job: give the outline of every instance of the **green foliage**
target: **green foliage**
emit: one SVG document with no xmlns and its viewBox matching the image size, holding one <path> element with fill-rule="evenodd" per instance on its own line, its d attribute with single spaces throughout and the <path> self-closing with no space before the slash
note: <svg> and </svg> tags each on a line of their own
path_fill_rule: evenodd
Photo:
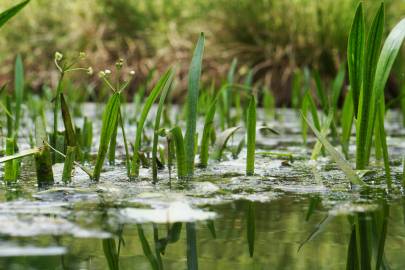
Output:
<svg viewBox="0 0 405 270">
<path fill-rule="evenodd" d="M 351 89 L 353 98 L 353 102 L 355 110 L 355 115 L 357 119 L 357 112 L 358 114 L 360 92 L 362 87 L 363 67 L 364 56 L 365 38 L 365 27 L 362 3 L 360 2 L 356 10 L 356 12 L 349 35 L 347 51 L 347 56 L 349 75 Z"/>
<path fill-rule="evenodd" d="M 18 160 L 10 160 L 5 163 L 4 170 L 4 180 L 7 182 L 15 181 L 17 180 L 18 172 Z M 12 136 L 12 138 L 6 138 L 6 156 L 10 156 L 14 155 L 15 144 L 15 140 Z"/>
<path fill-rule="evenodd" d="M 169 135 L 172 141 L 173 140 L 174 141 L 176 153 L 177 173 L 179 179 L 184 179 L 188 177 L 186 165 L 186 160 L 187 158 L 185 150 L 185 143 L 183 137 L 182 132 L 180 127 L 176 126 L 169 131 Z"/>
<path fill-rule="evenodd" d="M 206 168 L 208 164 L 209 154 L 209 149 L 211 133 L 214 127 L 214 118 L 216 110 L 218 100 L 220 91 L 214 98 L 210 105 L 207 107 L 207 111 L 205 116 L 205 120 L 203 129 L 203 133 L 201 138 L 200 147 L 200 162 L 199 166 L 203 168 Z"/>
<path fill-rule="evenodd" d="M 110 98 L 105 108 L 103 113 L 99 147 L 94 170 L 93 175 L 94 180 L 98 181 L 100 177 L 101 170 L 106 156 L 109 144 L 114 130 L 114 126 L 115 126 L 118 119 L 120 105 L 121 93 L 115 92 Z"/>
<path fill-rule="evenodd" d="M 18 131 L 20 123 L 21 113 L 21 108 L 23 100 L 24 94 L 24 70 L 22 60 L 20 55 L 18 55 L 16 59 L 15 66 L 15 123 L 14 130 L 16 134 L 17 137 L 18 135 Z"/>
<path fill-rule="evenodd" d="M 246 168 L 246 175 L 254 175 L 255 157 L 256 135 L 256 101 L 254 95 L 252 95 L 250 99 L 249 104 L 247 110 L 247 145 Z"/>
<path fill-rule="evenodd" d="M 0 13 L 0 28 L 9 20 L 14 16 L 23 8 L 30 2 L 30 0 L 26 0 L 12 7 L 7 10 Z"/>
<path fill-rule="evenodd" d="M 139 157 L 139 152 L 141 148 L 142 133 L 146 119 L 153 104 L 159 95 L 165 88 L 168 83 L 169 79 L 172 75 L 171 74 L 171 68 L 165 72 L 165 73 L 160 79 L 153 89 L 150 94 L 146 100 L 142 110 L 141 115 L 138 121 L 134 145 L 134 152 L 132 160 L 131 169 L 131 177 L 138 177 L 139 173 L 140 162 Z"/>
<path fill-rule="evenodd" d="M 197 42 L 194 52 L 189 69 L 187 100 L 186 107 L 187 105 L 187 110 L 186 131 L 184 141 L 185 141 L 186 163 L 186 171 L 188 177 L 192 177 L 194 172 L 195 143 L 197 116 L 198 96 L 199 98 L 200 79 L 202 66 L 202 62 L 204 49 L 205 38 L 203 33 L 201 33 Z"/>
<path fill-rule="evenodd" d="M 71 181 L 73 167 L 75 159 L 76 151 L 76 146 L 67 146 L 65 162 L 64 161 L 64 166 L 62 174 L 62 182 L 63 180 L 66 184 L 67 183 Z"/>
<path fill-rule="evenodd" d="M 157 182 L 157 154 L 158 142 L 160 126 L 161 116 L 164 108 L 165 101 L 169 93 L 174 76 L 175 72 L 173 69 L 169 69 L 169 76 L 163 88 L 160 98 L 157 111 L 155 118 L 154 129 L 153 141 L 152 150 L 152 170 L 153 182 Z"/>
<path fill-rule="evenodd" d="M 373 120 L 371 116 L 373 115 L 372 107 L 374 103 L 373 96 L 373 87 L 375 72 L 381 45 L 384 22 L 384 6 L 383 3 L 374 18 L 372 25 L 368 33 L 366 45 L 364 49 L 364 56 L 362 84 L 362 88 L 360 93 L 359 100 L 356 140 L 357 145 L 356 160 L 356 165 L 357 169 L 365 169 L 368 163 L 371 145 L 371 139 L 373 131 L 371 121 Z"/>
<path fill-rule="evenodd" d="M 405 37 L 405 19 L 399 22 L 393 29 L 386 40 L 382 49 L 380 49 L 383 38 L 384 14 L 384 4 L 381 4 L 379 9 L 376 14 L 367 35 L 367 42 L 365 43 L 365 35 L 364 17 L 361 4 L 359 4 L 353 23 L 351 33 L 349 37 L 348 54 L 349 76 L 353 96 L 354 112 L 357 112 L 356 133 L 356 169 L 365 169 L 369 162 L 371 149 L 373 142 L 373 133 L 377 134 L 376 146 L 380 145 L 383 152 L 387 151 L 385 143 L 385 133 L 382 129 L 384 129 L 384 114 L 378 115 L 379 106 L 384 106 L 384 98 L 383 92 L 390 73 L 391 69 Z M 386 166 L 387 178 L 387 184 L 390 185 L 390 178 L 388 165 L 388 153 L 383 153 Z M 378 125 L 375 124 L 378 117 Z"/>
</svg>

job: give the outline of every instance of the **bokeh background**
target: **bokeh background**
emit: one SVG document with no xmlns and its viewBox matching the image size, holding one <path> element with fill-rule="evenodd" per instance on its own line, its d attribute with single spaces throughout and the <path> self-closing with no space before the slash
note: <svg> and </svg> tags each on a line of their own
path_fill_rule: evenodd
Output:
<svg viewBox="0 0 405 270">
<path fill-rule="evenodd" d="M 125 58 L 128 68 L 137 71 L 136 79 L 128 93 L 130 97 L 152 69 L 156 69 L 155 78 L 171 64 L 179 63 L 179 81 L 176 85 L 177 100 L 181 100 L 182 93 L 186 88 L 187 70 L 191 54 L 199 32 L 205 32 L 207 38 L 204 62 L 203 81 L 208 84 L 213 80 L 218 86 L 225 78 L 233 58 L 238 58 L 238 73 L 241 79 L 251 67 L 254 72 L 254 81 L 272 89 L 279 103 L 288 103 L 292 77 L 297 68 L 318 69 L 325 81 L 336 75 L 337 68 L 345 61 L 347 38 L 357 1 L 349 0 L 168 0 L 33 0 L 18 16 L 14 18 L 0 32 L 0 82 L 12 81 L 13 62 L 17 53 L 21 53 L 24 59 L 27 79 L 33 91 L 41 91 L 46 85 L 53 86 L 56 75 L 53 59 L 54 52 L 59 51 L 65 54 L 73 54 L 83 51 L 88 55 L 86 65 L 94 67 L 95 75 L 91 77 L 76 75 L 70 78 L 78 88 L 91 84 L 97 89 L 98 84 L 97 71 L 112 67 L 118 58 Z M 405 16 L 405 0 L 386 0 L 386 33 L 401 18 Z M 396 94 L 405 77 L 402 68 L 405 57 L 403 48 L 389 83 L 389 90 L 392 96 Z M 376 11 L 380 1 L 370 0 L 364 2 L 369 22 Z M 17 0 L 0 0 L 0 11 L 18 2 Z"/>
</svg>

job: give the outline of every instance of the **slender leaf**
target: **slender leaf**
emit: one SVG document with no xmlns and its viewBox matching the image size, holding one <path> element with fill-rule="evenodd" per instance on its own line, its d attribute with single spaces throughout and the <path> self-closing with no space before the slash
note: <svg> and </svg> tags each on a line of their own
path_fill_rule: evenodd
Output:
<svg viewBox="0 0 405 270">
<path fill-rule="evenodd" d="M 195 154 L 194 149 L 196 129 L 197 115 L 197 108 L 199 92 L 199 88 L 202 65 L 202 61 L 204 49 L 205 38 L 203 33 L 201 33 L 196 46 L 190 66 L 189 73 L 188 85 L 187 104 L 187 117 L 185 138 L 186 166 L 187 177 L 192 177 L 194 172 L 194 160 Z"/>
<path fill-rule="evenodd" d="M 100 138 L 99 148 L 97 156 L 96 163 L 93 174 L 94 180 L 98 181 L 100 177 L 101 171 L 107 152 L 108 148 L 114 129 L 113 128 L 118 120 L 119 111 L 120 105 L 121 94 L 119 92 L 115 92 L 110 98 L 104 110 L 102 120 L 102 125 L 101 129 Z"/>
<path fill-rule="evenodd" d="M 246 167 L 246 175 L 253 175 L 254 173 L 255 157 L 256 135 L 256 103 L 255 98 L 252 94 L 247 110 L 247 146 Z"/>
<path fill-rule="evenodd" d="M 141 144 L 143 129 L 146 119 L 153 104 L 167 83 L 172 70 L 170 69 L 165 72 L 165 73 L 160 79 L 155 86 L 146 100 L 139 119 L 137 124 L 137 128 L 135 137 L 134 148 L 134 152 L 132 160 L 131 171 L 131 177 L 138 177 L 139 173 L 140 162 L 139 157 L 139 152 L 141 148 Z"/>
<path fill-rule="evenodd" d="M 359 119 L 357 123 L 358 125 L 356 143 L 356 169 L 364 169 L 368 164 L 369 155 L 371 146 L 372 135 L 373 131 L 371 122 L 373 113 L 372 108 L 374 100 L 373 99 L 373 86 L 377 63 L 380 52 L 383 32 L 384 20 L 384 4 L 382 3 L 374 19 L 368 35 L 364 59 L 363 80 L 363 84 L 360 96 L 358 114 L 359 112 Z"/>
<path fill-rule="evenodd" d="M 30 0 L 26 0 L 12 7 L 7 10 L 0 13 L 0 28 L 9 20 L 14 16 L 23 8 L 30 2 Z"/>
<path fill-rule="evenodd" d="M 14 129 L 17 137 L 20 123 L 21 113 L 21 108 L 23 100 L 24 92 L 24 72 L 22 60 L 20 55 L 18 55 L 16 59 L 15 66 L 15 124 Z"/>
<path fill-rule="evenodd" d="M 177 126 L 175 127 L 169 131 L 170 136 L 173 140 L 175 144 L 176 148 L 176 152 L 177 170 L 178 178 L 183 180 L 186 176 L 187 178 L 186 163 L 186 158 L 184 141 L 180 127 Z"/>
<path fill-rule="evenodd" d="M 353 105 L 355 113 L 355 117 L 357 118 L 357 116 L 359 105 L 360 93 L 362 85 L 363 71 L 364 54 L 365 40 L 365 27 L 363 11 L 362 2 L 360 2 L 357 7 L 355 15 L 351 28 L 348 40 L 347 56 L 349 75 L 350 85 L 352 90 L 353 96 Z"/>
<path fill-rule="evenodd" d="M 74 128 L 72 123 L 72 119 L 69 110 L 68 106 L 64 97 L 63 93 L 62 92 L 60 96 L 61 100 L 61 108 L 62 116 L 65 128 L 65 134 L 66 144 L 73 147 L 77 146 L 77 142 Z"/>
<path fill-rule="evenodd" d="M 167 96 L 171 88 L 172 81 L 174 76 L 174 70 L 170 69 L 170 74 L 163 88 L 162 93 L 160 97 L 159 103 L 155 119 L 154 129 L 154 133 L 152 151 L 152 170 L 153 182 L 157 182 L 157 168 L 158 170 L 157 161 L 157 156 L 158 140 L 159 134 L 158 134 L 160 127 L 161 116 L 162 114 L 164 104 Z"/>
<path fill-rule="evenodd" d="M 214 99 L 211 103 L 206 114 L 200 146 L 200 167 L 205 168 L 206 168 L 208 164 L 209 152 L 209 142 L 214 123 L 214 118 L 216 110 L 218 98 L 219 95 L 216 95 Z"/>
</svg>

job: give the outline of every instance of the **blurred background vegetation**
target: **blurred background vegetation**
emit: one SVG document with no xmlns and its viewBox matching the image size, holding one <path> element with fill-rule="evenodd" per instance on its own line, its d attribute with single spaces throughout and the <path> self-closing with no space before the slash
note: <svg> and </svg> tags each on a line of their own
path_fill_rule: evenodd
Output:
<svg viewBox="0 0 405 270">
<path fill-rule="evenodd" d="M 334 76 L 339 66 L 345 61 L 347 37 L 357 1 L 350 0 L 163 0 L 34 0 L 0 32 L 0 82 L 12 81 L 13 62 L 17 53 L 22 53 L 27 72 L 27 79 L 34 90 L 39 91 L 46 85 L 53 86 L 57 74 L 53 62 L 54 51 L 59 51 L 67 55 L 84 51 L 89 56 L 86 65 L 93 67 L 95 74 L 91 78 L 81 75 L 74 80 L 77 85 L 88 85 L 90 81 L 95 88 L 98 84 L 97 72 L 107 68 L 111 69 L 118 58 L 124 58 L 129 69 L 136 70 L 137 76 L 131 91 L 135 91 L 136 86 L 144 82 L 150 70 L 157 69 L 156 76 L 173 63 L 179 63 L 179 81 L 176 85 L 175 93 L 179 94 L 185 89 L 187 70 L 194 44 L 199 32 L 206 32 L 207 42 L 204 64 L 203 78 L 207 84 L 214 80 L 218 85 L 225 78 L 233 58 L 238 58 L 239 73 L 241 77 L 252 67 L 255 81 L 273 90 L 279 102 L 288 101 L 292 77 L 297 68 L 307 67 L 318 70 L 326 80 Z M 405 0 L 386 0 L 386 33 L 405 13 Z M 398 63 L 394 75 L 390 82 L 390 89 L 395 92 L 405 77 Z M 370 0 L 365 2 L 366 14 L 370 17 L 374 15 L 380 1 Z M 17 0 L 1 0 L 0 11 L 18 2 Z M 405 56 L 404 48 L 399 58 L 403 64 Z"/>
</svg>

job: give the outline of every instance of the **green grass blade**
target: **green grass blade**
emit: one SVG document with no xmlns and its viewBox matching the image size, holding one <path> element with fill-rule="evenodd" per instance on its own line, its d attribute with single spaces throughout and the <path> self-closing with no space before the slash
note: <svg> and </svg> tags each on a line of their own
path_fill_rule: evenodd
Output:
<svg viewBox="0 0 405 270">
<path fill-rule="evenodd" d="M 13 159 L 13 160 L 8 161 L 5 163 L 4 170 L 4 175 L 3 177 L 6 182 L 16 181 L 17 177 L 17 171 L 18 167 L 17 164 L 17 160 Z M 16 138 L 12 137 L 10 138 L 6 138 L 6 155 L 8 156 L 12 156 L 14 155 L 15 147 L 15 139 Z"/>
<path fill-rule="evenodd" d="M 63 93 L 62 92 L 60 96 L 61 102 L 61 109 L 63 121 L 65 128 L 65 132 L 66 144 L 69 146 L 73 146 L 71 147 L 77 146 L 77 142 L 74 128 L 72 123 L 72 119 L 69 110 L 68 106 Z"/>
<path fill-rule="evenodd" d="M 188 177 L 192 177 L 194 172 L 194 160 L 195 154 L 194 149 L 196 129 L 197 115 L 197 108 L 199 92 L 199 88 L 202 65 L 202 61 L 204 49 L 205 38 L 203 33 L 201 33 L 196 46 L 190 66 L 189 73 L 188 85 L 187 104 L 187 117 L 185 139 L 186 165 L 186 169 Z"/>
<path fill-rule="evenodd" d="M 364 58 L 363 81 L 363 87 L 360 95 L 359 108 L 358 112 L 359 116 L 356 144 L 357 153 L 356 154 L 356 169 L 364 169 L 368 165 L 370 149 L 371 149 L 371 143 L 373 131 L 371 122 L 374 114 L 373 107 L 373 95 L 374 97 L 373 86 L 378 58 L 380 51 L 383 33 L 384 21 L 384 5 L 382 3 L 373 20 L 373 22 L 368 34 L 366 48 Z"/>
<path fill-rule="evenodd" d="M 100 177 L 101 171 L 107 152 L 110 140 L 111 140 L 112 134 L 114 130 L 113 128 L 118 120 L 118 116 L 119 112 L 121 95 L 119 92 L 115 92 L 110 98 L 104 110 L 102 120 L 102 124 L 100 136 L 100 142 L 95 167 L 93 173 L 94 180 L 98 181 Z"/>
<path fill-rule="evenodd" d="M 377 121 L 379 122 L 378 127 L 379 125 L 379 131 L 378 129 L 379 135 L 380 143 L 382 151 L 384 163 L 386 181 L 388 190 L 391 190 L 392 183 L 390 166 L 389 162 L 388 149 L 386 139 L 386 135 L 384 125 L 384 119 L 385 109 L 383 101 L 380 101 L 380 102 L 377 109 Z"/>
<path fill-rule="evenodd" d="M 128 144 L 126 134 L 124 127 L 124 125 L 123 118 L 121 113 L 121 109 L 119 109 L 119 122 L 121 129 L 122 134 L 124 143 L 125 155 L 126 162 L 127 176 L 130 177 L 131 169 L 130 157 Z"/>
<path fill-rule="evenodd" d="M 301 100 L 302 92 L 301 94 L 302 80 L 302 73 L 300 69 L 297 69 L 294 73 L 292 81 L 291 103 L 291 106 L 297 110 L 298 110 L 301 105 Z"/>
<path fill-rule="evenodd" d="M 349 156 L 349 146 L 352 129 L 353 123 L 354 112 L 353 105 L 353 98 L 352 91 L 348 91 L 346 95 L 343 106 L 342 110 L 341 121 L 341 126 L 342 130 L 341 132 L 342 150 L 346 158 L 347 160 Z"/>
<path fill-rule="evenodd" d="M 15 66 L 15 124 L 14 128 L 16 136 L 18 136 L 18 132 L 21 114 L 21 106 L 23 101 L 24 91 L 24 72 L 22 60 L 20 55 L 18 55 L 16 59 Z"/>
<path fill-rule="evenodd" d="M 161 117 L 166 98 L 168 96 L 174 76 L 174 70 L 170 69 L 169 77 L 168 77 L 167 81 L 164 86 L 160 98 L 154 124 L 154 132 L 152 150 L 152 170 L 153 182 L 156 183 L 157 181 L 157 172 L 158 168 L 157 163 L 157 158 L 158 142 L 160 126 Z"/>
<path fill-rule="evenodd" d="M 353 96 L 353 102 L 355 110 L 355 116 L 357 119 L 357 110 L 359 106 L 360 91 L 362 86 L 363 66 L 364 58 L 365 36 L 365 26 L 362 3 L 361 1 L 358 5 L 349 35 L 348 41 L 347 56 L 348 66 L 350 85 L 352 90 Z"/>
<path fill-rule="evenodd" d="M 321 135 L 319 131 L 306 119 L 304 115 L 302 115 L 302 116 L 314 133 L 315 135 L 318 139 L 323 145 L 334 161 L 345 174 L 348 178 L 349 180 L 352 184 L 365 185 L 365 184 L 357 175 L 350 165 L 333 146 L 329 143 L 325 137 Z"/>
<path fill-rule="evenodd" d="M 213 101 L 211 103 L 206 114 L 205 119 L 203 130 L 203 132 L 200 144 L 200 162 L 199 166 L 203 168 L 206 168 L 208 164 L 209 154 L 209 148 L 211 133 L 213 128 L 214 122 L 214 118 L 216 110 L 219 94 L 217 94 Z"/>
<path fill-rule="evenodd" d="M 403 19 L 393 28 L 385 41 L 379 57 L 376 69 L 374 87 L 373 91 L 375 99 L 373 105 L 377 104 L 382 98 L 384 91 L 385 86 L 396 58 L 399 52 L 403 42 L 405 38 L 405 19 Z M 374 120 L 376 113 L 375 109 L 374 111 L 370 111 L 374 114 L 373 120 Z M 405 102 L 403 97 L 402 99 L 403 105 L 405 109 Z"/>
<path fill-rule="evenodd" d="M 168 80 L 171 73 L 171 68 L 165 72 L 165 73 L 160 79 L 155 86 L 146 100 L 139 119 L 137 125 L 134 146 L 134 152 L 132 160 L 131 171 L 131 177 L 138 177 L 140 165 L 139 152 L 141 148 L 141 144 L 143 129 L 146 119 L 153 104 L 166 85 Z"/>
<path fill-rule="evenodd" d="M 118 120 L 113 128 L 114 129 L 110 140 L 110 144 L 108 156 L 108 160 L 110 165 L 115 165 L 115 161 L 116 143 L 118 131 Z"/>
<path fill-rule="evenodd" d="M 30 0 L 26 0 L 12 7 L 7 10 L 0 13 L 0 28 L 9 20 L 14 16 L 23 8 L 30 2 Z"/>
<path fill-rule="evenodd" d="M 254 96 L 252 95 L 250 99 L 249 104 L 247 110 L 247 145 L 246 168 L 246 175 L 254 175 L 255 157 L 256 135 L 256 101 Z"/>
<path fill-rule="evenodd" d="M 1 109 L 6 113 L 7 117 L 11 118 L 9 119 L 14 119 L 11 113 L 8 109 L 6 105 L 4 105 L 1 101 L 0 104 L 0 109 Z"/>
<path fill-rule="evenodd" d="M 327 96 L 325 93 L 325 89 L 323 85 L 318 71 L 314 72 L 314 76 L 316 87 L 317 95 L 319 99 L 321 107 L 324 112 L 327 113 L 329 109 L 329 104 Z"/>
<path fill-rule="evenodd" d="M 74 164 L 76 151 L 76 146 L 67 146 L 66 154 L 63 171 L 62 176 L 62 181 L 65 183 L 67 183 L 71 181 L 72 176 L 72 172 Z"/>
<path fill-rule="evenodd" d="M 334 110 L 336 112 L 337 110 L 339 98 L 340 97 L 344 82 L 345 78 L 345 64 L 341 64 L 339 68 L 338 72 L 333 82 L 332 87 L 332 95 L 331 106 Z"/>
<path fill-rule="evenodd" d="M 179 179 L 183 179 L 187 177 L 186 164 L 186 158 L 184 141 L 181 129 L 181 128 L 177 126 L 175 127 L 169 131 L 169 135 L 173 140 L 175 144 L 176 148 L 175 147 L 176 153 L 177 171 L 178 177 Z"/>
</svg>

